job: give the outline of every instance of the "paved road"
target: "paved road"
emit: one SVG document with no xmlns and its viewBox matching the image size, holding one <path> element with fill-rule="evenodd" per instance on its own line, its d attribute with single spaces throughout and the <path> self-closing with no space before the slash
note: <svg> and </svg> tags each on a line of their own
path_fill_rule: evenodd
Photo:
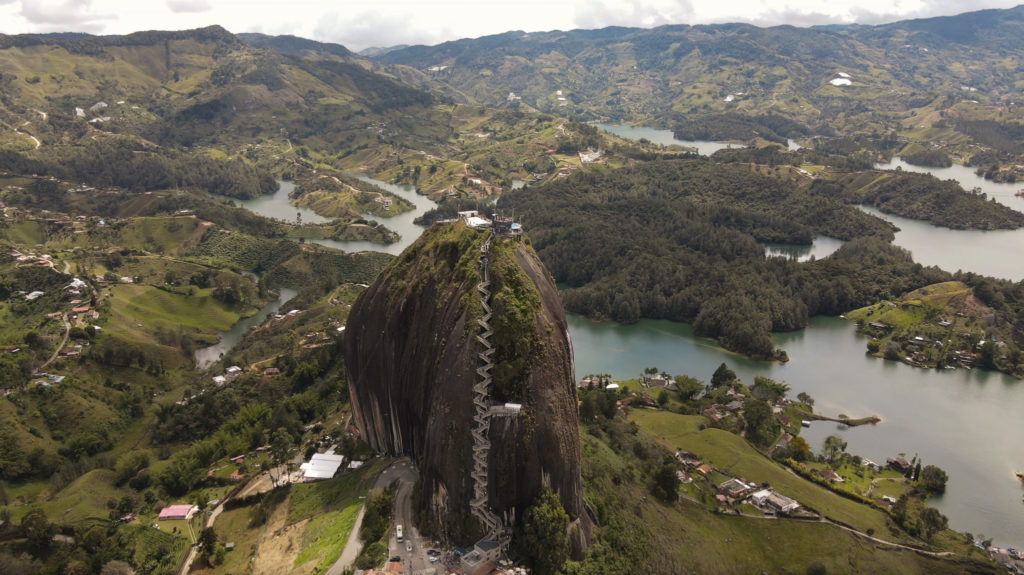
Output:
<svg viewBox="0 0 1024 575">
<path fill-rule="evenodd" d="M 400 547 L 395 538 L 395 529 L 392 527 L 389 539 L 389 558 L 396 555 L 402 556 L 404 563 L 417 552 L 419 537 L 412 525 L 411 518 L 413 517 L 410 497 L 413 486 L 417 478 L 416 468 L 408 458 L 401 458 L 384 470 L 374 483 L 374 488 L 384 488 L 397 479 L 400 483 L 395 498 L 395 524 L 401 524 L 409 540 L 413 542 L 414 550 L 412 554 L 405 551 L 404 543 Z M 363 509 L 361 509 L 352 532 L 342 553 L 326 575 L 340 575 L 345 569 L 350 568 L 363 548 L 358 536 L 363 516 Z M 429 564 L 426 555 L 422 552 L 422 563 Z M 406 564 L 403 573 L 413 573 Z"/>
</svg>

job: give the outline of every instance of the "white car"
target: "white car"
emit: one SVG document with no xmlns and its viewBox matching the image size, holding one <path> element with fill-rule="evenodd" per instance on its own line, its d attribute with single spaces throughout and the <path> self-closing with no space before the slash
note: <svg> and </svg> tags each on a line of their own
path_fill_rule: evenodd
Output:
<svg viewBox="0 0 1024 575">
<path fill-rule="evenodd" d="M 429 558 L 429 562 L 434 563 L 436 563 L 438 560 L 439 559 L 435 556 L 430 556 Z"/>
</svg>

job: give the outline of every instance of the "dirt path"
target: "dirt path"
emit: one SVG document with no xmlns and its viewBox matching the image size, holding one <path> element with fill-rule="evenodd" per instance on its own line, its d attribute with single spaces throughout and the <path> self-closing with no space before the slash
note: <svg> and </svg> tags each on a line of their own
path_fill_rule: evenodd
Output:
<svg viewBox="0 0 1024 575">
<path fill-rule="evenodd" d="M 16 134 L 30 138 L 35 143 L 35 149 L 41 148 L 41 142 L 34 136 L 28 133 L 22 132 L 15 128 L 14 131 Z"/>
<path fill-rule="evenodd" d="M 305 520 L 292 524 L 287 524 L 288 511 L 289 505 L 282 504 L 277 506 L 268 520 L 258 545 L 258 550 L 252 565 L 252 574 L 257 575 L 276 575 L 282 573 L 304 574 L 312 571 L 316 565 L 316 561 L 308 561 L 302 565 L 295 566 L 294 562 L 301 548 L 303 533 L 309 520 Z"/>
<path fill-rule="evenodd" d="M 39 370 L 43 369 L 56 360 L 60 352 L 68 342 L 70 330 L 70 323 L 68 320 L 67 314 L 62 314 L 62 320 L 64 327 L 64 335 L 62 340 L 48 360 L 37 368 Z"/>
</svg>

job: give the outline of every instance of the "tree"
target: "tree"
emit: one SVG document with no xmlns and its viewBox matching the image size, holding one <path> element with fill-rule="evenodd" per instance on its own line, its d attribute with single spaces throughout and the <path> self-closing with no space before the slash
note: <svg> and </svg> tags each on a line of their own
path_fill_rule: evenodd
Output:
<svg viewBox="0 0 1024 575">
<path fill-rule="evenodd" d="M 810 446 L 804 438 L 798 436 L 791 441 L 790 446 L 791 455 L 795 461 L 804 461 L 810 458 L 811 454 Z"/>
<path fill-rule="evenodd" d="M 771 408 L 766 402 L 753 398 L 748 398 L 743 404 L 743 417 L 747 424 L 746 437 L 752 443 L 760 447 L 766 447 L 776 440 L 779 430 L 779 424 L 775 418 Z"/>
<path fill-rule="evenodd" d="M 207 527 L 202 530 L 197 541 L 197 545 L 204 550 L 212 550 L 217 542 L 217 535 L 213 527 Z"/>
<path fill-rule="evenodd" d="M 668 402 L 669 398 L 669 394 L 667 390 L 662 389 L 657 398 L 658 405 L 664 407 Z"/>
<path fill-rule="evenodd" d="M 814 399 L 810 395 L 805 392 L 800 392 L 797 396 L 798 401 L 802 402 L 812 408 L 814 404 Z"/>
<path fill-rule="evenodd" d="M 777 382 L 769 378 L 762 376 L 754 376 L 755 383 L 751 390 L 753 396 L 765 401 L 775 402 L 784 397 L 791 390 L 788 384 Z"/>
<path fill-rule="evenodd" d="M 845 451 L 847 446 L 847 442 L 837 435 L 830 435 L 823 441 L 823 454 L 827 460 L 832 461 L 836 456 Z"/>
<path fill-rule="evenodd" d="M 678 500 L 678 491 L 680 483 L 672 457 L 667 457 L 654 476 L 655 485 L 652 491 L 656 497 L 667 502 L 674 502 Z"/>
<path fill-rule="evenodd" d="M 674 378 L 679 396 L 682 401 L 690 401 L 698 396 L 704 388 L 704 384 L 699 380 L 691 376 L 679 375 Z"/>
<path fill-rule="evenodd" d="M 919 517 L 921 530 L 924 535 L 925 539 L 930 539 L 934 534 L 947 528 L 949 519 L 940 512 L 936 508 L 926 507 L 921 512 Z"/>
<path fill-rule="evenodd" d="M 736 375 L 734 371 L 728 368 L 724 361 L 715 371 L 712 376 L 710 382 L 712 389 L 716 389 L 724 385 L 730 384 L 736 380 Z"/>
<path fill-rule="evenodd" d="M 293 439 L 290 433 L 285 428 L 281 427 L 276 430 L 272 436 L 270 452 L 272 462 L 274 467 L 271 471 L 271 475 L 274 485 L 276 486 L 281 474 L 281 467 L 287 463 L 293 446 Z"/>
<path fill-rule="evenodd" d="M 896 502 L 892 506 L 890 511 L 895 519 L 901 524 L 907 519 L 908 505 L 908 498 L 906 493 L 900 495 Z"/>
<path fill-rule="evenodd" d="M 549 488 L 545 487 L 540 490 L 524 513 L 519 539 L 518 548 L 531 564 L 538 575 L 549 575 L 557 572 L 568 556 L 568 546 L 567 533 L 569 518 L 555 493 Z"/>
<path fill-rule="evenodd" d="M 935 494 L 944 493 L 948 477 L 945 471 L 938 467 L 933 465 L 928 465 L 923 467 L 920 472 L 918 482 L 922 489 L 931 493 Z"/>
<path fill-rule="evenodd" d="M 595 403 L 594 395 L 589 392 L 584 392 L 582 396 L 580 408 L 580 420 L 585 423 L 593 422 L 597 413 L 597 409 Z"/>
<path fill-rule="evenodd" d="M 29 545 L 36 550 L 42 550 L 50 546 L 52 542 L 52 538 L 56 531 L 56 526 L 49 522 L 45 513 L 41 508 L 36 508 L 29 511 L 21 520 L 20 525 L 23 536 L 27 539 Z"/>
</svg>

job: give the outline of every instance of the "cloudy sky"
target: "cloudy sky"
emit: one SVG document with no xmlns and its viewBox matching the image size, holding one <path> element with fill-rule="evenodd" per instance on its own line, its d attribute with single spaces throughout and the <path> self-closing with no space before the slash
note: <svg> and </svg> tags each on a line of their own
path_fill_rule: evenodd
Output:
<svg viewBox="0 0 1024 575">
<path fill-rule="evenodd" d="M 0 33 L 13 34 L 39 32 L 74 31 L 101 34 L 121 34 L 141 30 L 186 29 L 218 24 L 233 32 L 261 32 L 269 34 L 290 34 L 344 45 L 351 49 L 402 44 L 432 44 L 464 37 L 476 37 L 511 30 L 538 31 L 604 27 L 610 25 L 652 27 L 664 24 L 695 24 L 743 21 L 765 26 L 785 23 L 800 26 L 829 23 L 850 23 L 875 24 L 902 19 L 946 15 L 987 8 L 1008 8 L 1024 0 L 793 0 L 738 0 L 713 2 L 702 0 L 272 0 L 0 0 Z"/>
</svg>

